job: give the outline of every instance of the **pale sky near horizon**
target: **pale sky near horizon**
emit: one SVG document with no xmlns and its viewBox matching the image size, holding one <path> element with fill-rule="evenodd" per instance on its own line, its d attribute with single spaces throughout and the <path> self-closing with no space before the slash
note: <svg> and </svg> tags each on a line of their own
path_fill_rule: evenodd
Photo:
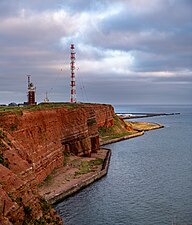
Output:
<svg viewBox="0 0 192 225">
<path fill-rule="evenodd" d="M 118 104 L 122 103 L 131 104 L 192 104 L 192 0 L 186 0 L 58 0 L 0 0 L 0 104 L 14 102 L 23 102 L 27 100 L 27 74 L 31 75 L 32 81 L 37 89 L 37 101 L 42 102 L 47 90 L 50 101 L 69 101 L 70 85 L 70 44 L 74 42 L 76 49 L 76 69 L 77 100 L 81 101 Z"/>
</svg>

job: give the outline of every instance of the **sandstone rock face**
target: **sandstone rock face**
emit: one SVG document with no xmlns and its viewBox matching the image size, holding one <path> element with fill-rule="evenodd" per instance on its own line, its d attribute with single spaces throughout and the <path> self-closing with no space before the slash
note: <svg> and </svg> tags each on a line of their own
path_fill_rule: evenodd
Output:
<svg viewBox="0 0 192 225">
<path fill-rule="evenodd" d="M 1 113 L 0 116 L 0 200 L 0 214 L 3 218 L 7 217 L 13 224 L 22 224 L 27 212 L 34 218 L 40 218 L 43 214 L 42 209 L 42 205 L 36 192 L 36 185 L 40 183 L 55 169 L 63 165 L 65 156 L 69 152 L 81 156 L 90 156 L 92 152 L 96 152 L 99 147 L 99 143 L 98 126 L 106 126 L 108 127 L 113 125 L 113 118 L 114 112 L 113 107 L 109 105 L 89 104 L 78 104 L 75 108 L 69 109 L 65 107 L 32 111 L 23 110 L 21 113 Z M 22 221 L 17 223 L 14 221 Z"/>
</svg>

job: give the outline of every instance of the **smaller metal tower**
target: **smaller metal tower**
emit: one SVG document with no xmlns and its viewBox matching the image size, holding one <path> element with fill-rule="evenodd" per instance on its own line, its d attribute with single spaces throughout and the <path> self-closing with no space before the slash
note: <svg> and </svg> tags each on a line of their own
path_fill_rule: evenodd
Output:
<svg viewBox="0 0 192 225">
<path fill-rule="evenodd" d="M 26 104 L 31 105 L 36 105 L 35 99 L 35 95 L 36 89 L 30 79 L 31 75 L 27 75 L 28 79 L 28 103 Z"/>
<path fill-rule="evenodd" d="M 76 55 L 75 50 L 74 44 L 71 44 L 71 64 L 70 62 L 71 66 L 71 89 L 70 102 L 72 103 L 76 103 L 76 91 L 75 76 L 75 53 Z"/>
<path fill-rule="evenodd" d="M 46 92 L 46 96 L 44 100 L 44 103 L 48 103 L 49 102 L 47 90 Z"/>
</svg>

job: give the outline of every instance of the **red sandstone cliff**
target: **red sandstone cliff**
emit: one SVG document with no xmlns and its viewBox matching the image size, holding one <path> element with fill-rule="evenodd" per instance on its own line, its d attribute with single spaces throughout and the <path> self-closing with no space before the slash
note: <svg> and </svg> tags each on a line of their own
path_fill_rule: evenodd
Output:
<svg viewBox="0 0 192 225">
<path fill-rule="evenodd" d="M 3 218 L 2 215 L 10 220 L 14 224 L 21 224 L 25 219 L 30 221 L 31 217 L 39 219 L 47 214 L 51 213 L 52 217 L 59 221 L 54 212 L 49 209 L 45 209 L 45 203 L 39 196 L 36 189 L 36 185 L 40 183 L 55 169 L 63 165 L 65 152 L 69 152 L 76 155 L 83 156 L 90 156 L 91 152 L 96 152 L 99 147 L 99 143 L 98 126 L 106 126 L 108 127 L 113 125 L 113 118 L 114 112 L 113 107 L 109 105 L 89 104 L 79 104 L 74 108 L 63 107 L 61 108 L 46 109 L 35 111 L 31 111 L 23 110 L 18 113 L 0 113 L 0 202 L 0 219 Z"/>
</svg>

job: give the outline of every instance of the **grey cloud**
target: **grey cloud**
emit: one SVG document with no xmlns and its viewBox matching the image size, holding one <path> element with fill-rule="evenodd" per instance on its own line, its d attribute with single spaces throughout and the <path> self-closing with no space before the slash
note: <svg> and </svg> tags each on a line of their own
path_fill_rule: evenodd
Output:
<svg viewBox="0 0 192 225">
<path fill-rule="evenodd" d="M 1 20 L 0 29 L 0 102 L 11 102 L 17 96 L 18 101 L 26 101 L 26 74 L 31 74 L 33 82 L 37 87 L 37 101 L 42 101 L 47 90 L 51 101 L 67 101 L 69 97 L 70 72 L 66 64 L 69 64 L 69 46 L 72 41 L 76 44 L 77 61 L 87 61 L 87 68 L 86 73 L 81 73 L 81 67 L 77 74 L 77 96 L 80 101 L 86 98 L 86 94 L 89 101 L 103 102 L 155 103 L 168 103 L 191 102 L 191 72 L 192 46 L 191 42 L 192 18 L 191 12 L 192 4 L 191 0 L 156 1 L 155 11 L 140 12 L 132 8 L 131 13 L 128 7 L 136 1 L 117 0 L 80 1 L 70 0 L 63 1 L 59 0 L 54 1 L 49 0 L 45 2 L 38 0 L 31 1 L 25 0 L 20 0 L 16 3 L 12 0 L 2 0 L 0 4 L 0 16 Z M 134 57 L 134 62 L 125 68 L 128 72 L 116 72 L 108 68 L 98 71 L 90 64 L 95 62 L 105 64 L 107 58 L 108 50 L 128 53 Z M 44 16 L 61 10 L 66 13 L 67 17 L 63 17 L 60 23 L 54 22 L 50 16 L 47 20 Z M 115 14 L 109 14 L 99 18 L 97 15 L 103 14 L 110 9 L 114 9 L 117 5 L 122 10 Z M 152 76 L 150 72 L 160 72 L 165 71 L 173 72 L 173 76 Z M 78 23 L 83 14 L 90 18 L 82 22 L 83 30 Z M 78 80 L 78 74 L 83 82 Z M 23 9 L 24 16 L 21 15 Z"/>
<path fill-rule="evenodd" d="M 183 1 L 176 1 L 174 5 L 170 6 L 166 1 L 161 1 L 165 3 L 156 10 L 148 12 L 147 14 L 137 13 L 129 9 L 129 4 L 118 14 L 116 14 L 109 18 L 105 18 L 102 22 L 102 30 L 106 32 L 115 31 L 119 31 L 123 32 L 128 30 L 131 31 L 141 31 L 152 30 L 165 31 L 169 32 L 172 30 L 188 29 L 189 24 L 190 26 L 192 17 L 191 10 L 190 5 L 191 7 L 191 2 Z"/>
<path fill-rule="evenodd" d="M 192 96 L 190 85 L 179 83 L 169 82 L 171 83 L 163 83 L 159 82 L 155 83 L 148 81 L 126 81 L 128 82 L 122 81 L 110 82 L 110 80 L 103 82 L 99 80 L 92 83 L 85 83 L 86 92 L 88 96 L 90 101 L 100 102 L 99 101 L 114 103 L 122 103 L 137 104 L 150 103 L 169 104 L 167 103 L 176 104 L 179 102 L 186 103 L 190 102 L 190 99 Z M 76 92 L 80 95 L 81 93 Z M 175 89 L 177 90 L 175 93 Z"/>
</svg>

